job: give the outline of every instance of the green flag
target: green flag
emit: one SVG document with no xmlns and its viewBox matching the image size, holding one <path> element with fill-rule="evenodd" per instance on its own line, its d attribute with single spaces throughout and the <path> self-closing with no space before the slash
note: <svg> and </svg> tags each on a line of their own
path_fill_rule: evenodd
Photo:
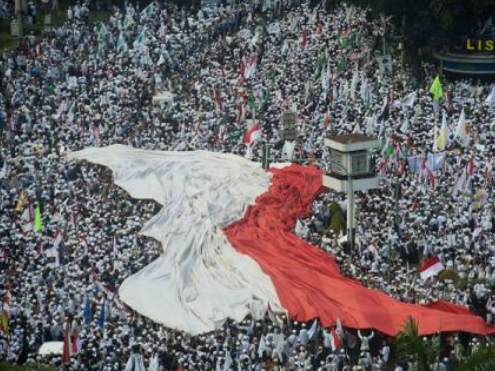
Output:
<svg viewBox="0 0 495 371">
<path fill-rule="evenodd" d="M 141 16 L 151 17 L 154 11 L 154 2 L 151 2 L 148 6 L 141 11 Z"/>
<path fill-rule="evenodd" d="M 35 230 L 36 233 L 41 233 L 42 231 L 42 219 L 40 207 L 40 204 L 38 203 L 35 210 L 35 216 L 34 220 Z"/>
<path fill-rule="evenodd" d="M 385 154 L 387 158 L 389 158 L 393 155 L 394 151 L 394 148 L 393 147 L 389 145 L 387 149 L 386 150 Z"/>
<path fill-rule="evenodd" d="M 271 97 L 270 96 L 270 92 L 268 90 L 264 90 L 266 91 L 263 91 L 263 95 L 262 102 L 263 105 L 267 105 L 269 102 Z"/>
<path fill-rule="evenodd" d="M 118 52 L 122 52 L 127 50 L 127 44 L 125 39 L 122 33 L 121 33 L 118 39 L 116 48 Z"/>
<path fill-rule="evenodd" d="M 349 38 L 345 37 L 340 37 L 338 41 L 341 48 L 346 49 L 350 47 L 351 46 L 351 42 L 350 42 Z"/>
<path fill-rule="evenodd" d="M 71 123 L 75 121 L 79 115 L 78 116 L 78 112 L 76 104 L 76 100 L 74 100 L 69 109 L 67 116 L 68 121 Z"/>
<path fill-rule="evenodd" d="M 337 67 L 337 71 L 340 73 L 345 71 L 347 67 L 347 58 L 345 55 L 340 61 Z"/>
<path fill-rule="evenodd" d="M 97 38 L 99 42 L 104 42 L 106 37 L 108 33 L 108 31 L 105 25 L 102 23 L 99 31 L 97 35 Z"/>
<path fill-rule="evenodd" d="M 108 198 L 107 197 L 109 193 L 109 189 L 108 185 L 104 185 L 102 188 L 102 195 L 104 198 Z"/>
<path fill-rule="evenodd" d="M 96 55 L 96 56 L 98 59 L 102 59 L 103 56 L 105 51 L 105 44 L 99 42 L 98 45 L 98 49 Z"/>
<path fill-rule="evenodd" d="M 126 29 L 130 27 L 134 22 L 131 16 L 130 15 L 126 15 L 123 22 L 123 28 Z"/>
<path fill-rule="evenodd" d="M 318 59 L 317 65 L 320 69 L 327 65 L 329 60 L 328 53 L 328 52 L 326 49 L 325 52 L 320 55 Z"/>
<path fill-rule="evenodd" d="M 251 91 L 248 96 L 248 101 L 250 108 L 256 112 L 257 112 L 256 101 L 256 99 L 253 93 Z"/>
<path fill-rule="evenodd" d="M 380 138 L 378 141 L 377 145 L 374 149 L 376 152 L 380 152 L 381 153 L 385 145 L 385 142 L 383 138 Z"/>
<path fill-rule="evenodd" d="M 241 131 L 236 131 L 229 134 L 229 139 L 237 140 L 241 137 L 242 133 Z"/>
<path fill-rule="evenodd" d="M 9 333 L 9 323 L 8 312 L 2 310 L 2 313 L 0 317 L 0 328 L 8 337 Z"/>
<path fill-rule="evenodd" d="M 134 43 L 134 47 L 140 46 L 146 43 L 148 38 L 147 39 L 147 34 L 146 29 L 143 29 L 141 33 L 139 34 Z"/>
<path fill-rule="evenodd" d="M 434 98 L 435 101 L 439 101 L 443 96 L 443 92 L 442 85 L 440 81 L 440 80 L 438 75 L 434 80 L 430 88 L 430 92 L 433 94 Z"/>
</svg>

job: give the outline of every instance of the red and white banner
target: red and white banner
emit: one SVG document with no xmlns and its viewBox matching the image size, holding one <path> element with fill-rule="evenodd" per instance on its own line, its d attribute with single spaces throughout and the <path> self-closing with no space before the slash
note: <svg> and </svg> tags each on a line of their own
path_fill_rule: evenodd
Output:
<svg viewBox="0 0 495 371">
<path fill-rule="evenodd" d="M 330 339 L 332 350 L 334 351 L 339 348 L 343 345 L 343 343 L 338 333 L 333 329 L 332 329 L 330 333 Z"/>
<path fill-rule="evenodd" d="M 313 199 L 323 190 L 322 179 L 323 171 L 297 165 L 272 168 L 267 172 L 260 165 L 235 155 L 203 151 L 189 152 L 171 152 L 149 151 L 115 145 L 107 148 L 91 148 L 69 154 L 70 159 L 83 160 L 106 166 L 113 170 L 115 182 L 136 199 L 152 199 L 163 206 L 162 210 L 146 223 L 140 234 L 156 239 L 162 244 L 163 254 L 156 260 L 125 280 L 119 289 L 120 299 L 133 309 L 156 322 L 194 335 L 218 329 L 229 318 L 239 322 L 250 314 L 255 320 L 263 318 L 269 307 L 275 313 L 284 313 L 299 321 L 309 321 L 317 318 L 322 327 L 346 327 L 356 329 L 374 329 L 391 336 L 396 335 L 410 316 L 418 322 L 420 336 L 439 332 L 466 332 L 484 335 L 495 334 L 495 328 L 486 324 L 481 317 L 462 312 L 402 303 L 379 291 L 366 288 L 359 283 L 342 275 L 338 265 L 331 255 L 299 238 L 293 232 L 297 219 L 310 216 Z"/>
<path fill-rule="evenodd" d="M 436 256 L 427 260 L 420 265 L 419 269 L 421 278 L 424 280 L 430 277 L 437 275 L 437 274 L 445 269 L 439 258 Z"/>
<path fill-rule="evenodd" d="M 62 234 L 57 226 L 55 229 L 53 245 L 55 246 L 53 247 L 58 247 L 62 241 Z"/>
<path fill-rule="evenodd" d="M 256 123 L 252 128 L 248 130 L 244 137 L 244 144 L 250 146 L 260 139 L 261 133 L 259 123 Z"/>
</svg>

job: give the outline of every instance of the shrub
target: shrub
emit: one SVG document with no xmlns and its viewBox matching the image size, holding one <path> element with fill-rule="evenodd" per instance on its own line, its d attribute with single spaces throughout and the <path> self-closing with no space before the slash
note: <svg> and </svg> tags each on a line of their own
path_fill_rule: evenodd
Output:
<svg viewBox="0 0 495 371">
<path fill-rule="evenodd" d="M 5 371 L 54 371 L 54 367 L 46 365 L 33 364 L 29 364 L 19 365 L 7 362 L 0 362 L 0 370 Z"/>
<path fill-rule="evenodd" d="M 439 278 L 441 282 L 445 282 L 446 280 L 450 280 L 454 282 L 454 284 L 457 284 L 458 283 L 460 278 L 458 273 L 455 271 L 450 269 L 446 269 L 439 274 Z"/>
<path fill-rule="evenodd" d="M 346 219 L 343 213 L 341 211 L 336 213 L 332 214 L 330 225 L 330 229 L 334 232 L 335 235 L 340 235 L 338 234 L 342 231 L 344 232 L 346 229 Z"/>
</svg>

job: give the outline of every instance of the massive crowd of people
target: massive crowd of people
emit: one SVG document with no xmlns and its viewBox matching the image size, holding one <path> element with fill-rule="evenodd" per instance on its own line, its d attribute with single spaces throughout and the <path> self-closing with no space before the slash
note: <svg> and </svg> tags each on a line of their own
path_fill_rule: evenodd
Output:
<svg viewBox="0 0 495 371">
<path fill-rule="evenodd" d="M 377 170 L 383 178 L 381 190 L 356 194 L 357 242 L 353 250 L 338 243 L 340 236 L 330 228 L 332 202 L 345 205 L 345 196 L 330 190 L 315 199 L 313 215 L 301 221 L 301 236 L 335 256 L 345 274 L 405 302 L 424 304 L 440 299 L 465 306 L 491 323 L 495 320 L 495 266 L 492 161 L 495 145 L 495 111 L 488 83 L 459 80 L 443 83 L 444 97 L 434 102 L 429 88 L 438 71 L 431 65 L 423 64 L 421 80 L 397 56 L 393 29 L 384 18 L 375 19 L 364 9 L 322 1 L 318 6 L 297 0 L 264 1 L 229 1 L 192 10 L 157 2 L 141 10 L 130 4 L 112 10 L 107 23 L 90 24 L 84 2 L 69 10 L 66 25 L 48 30 L 40 40 L 29 36 L 21 49 L 1 54 L 0 97 L 0 238 L 1 258 L 0 295 L 9 305 L 8 335 L 5 330 L 0 340 L 0 358 L 15 362 L 40 362 L 62 367 L 62 356 L 40 356 L 37 349 L 47 341 L 62 341 L 69 320 L 74 351 L 66 370 L 325 370 L 413 370 L 415 365 L 396 363 L 389 339 L 379 334 L 346 330 L 345 345 L 335 350 L 325 328 L 308 337 L 311 325 L 268 315 L 265 321 L 230 322 L 214 333 L 192 337 L 153 323 L 121 304 L 116 293 L 120 282 L 160 256 L 160 246 L 154 241 L 137 235 L 142 226 L 157 210 L 155 203 L 135 200 L 112 183 L 111 172 L 95 165 L 70 163 L 64 155 L 70 151 L 118 143 L 146 149 L 186 151 L 199 149 L 233 153 L 260 161 L 262 145 L 269 144 L 272 162 L 294 161 L 326 168 L 329 156 L 322 139 L 331 134 L 362 132 L 382 139 L 382 147 L 375 150 Z M 482 341 L 462 333 L 442 337 L 443 350 L 436 369 L 447 370 Z M 422 280 L 418 273 L 418 262 L 437 255 L 452 275 Z M 297 112 L 297 139 L 288 147 L 281 137 L 281 114 L 289 110 Z M 261 125 L 261 139 L 248 147 L 242 138 L 254 121 Z M 156 104 L 152 97 L 167 90 L 173 98 Z M 415 91 L 417 96 L 411 105 L 400 100 Z M 449 129 L 443 143 L 441 129 Z"/>
</svg>

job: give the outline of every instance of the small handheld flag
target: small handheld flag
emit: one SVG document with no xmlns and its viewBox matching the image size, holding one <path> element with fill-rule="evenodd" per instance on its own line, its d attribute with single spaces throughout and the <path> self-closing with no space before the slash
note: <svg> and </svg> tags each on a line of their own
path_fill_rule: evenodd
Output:
<svg viewBox="0 0 495 371">
<path fill-rule="evenodd" d="M 90 305 L 89 299 L 90 298 L 86 297 L 84 310 L 83 315 L 85 324 L 87 325 L 91 322 L 92 318 L 91 308 Z"/>
<path fill-rule="evenodd" d="M 435 256 L 431 258 L 422 263 L 419 268 L 421 279 L 425 280 L 426 279 L 433 276 L 437 275 L 437 274 L 445 269 L 443 265 L 437 256 Z"/>
<path fill-rule="evenodd" d="M 35 218 L 34 222 L 35 226 L 35 232 L 37 233 L 41 233 L 43 228 L 42 223 L 42 217 L 41 213 L 40 204 L 38 203 L 35 210 Z"/>
<path fill-rule="evenodd" d="M 260 131 L 260 127 L 258 123 L 257 123 L 247 132 L 244 138 L 244 144 L 248 145 L 249 146 L 251 145 L 258 140 L 259 140 L 261 132 Z"/>
<path fill-rule="evenodd" d="M 439 76 L 437 76 L 434 80 L 430 88 L 430 91 L 433 95 L 435 101 L 439 101 L 443 96 L 443 91 L 441 82 Z"/>
<path fill-rule="evenodd" d="M 101 328 L 103 328 L 105 321 L 105 310 L 106 302 L 104 301 L 102 305 L 102 307 L 99 318 L 98 322 L 98 326 Z"/>
</svg>

